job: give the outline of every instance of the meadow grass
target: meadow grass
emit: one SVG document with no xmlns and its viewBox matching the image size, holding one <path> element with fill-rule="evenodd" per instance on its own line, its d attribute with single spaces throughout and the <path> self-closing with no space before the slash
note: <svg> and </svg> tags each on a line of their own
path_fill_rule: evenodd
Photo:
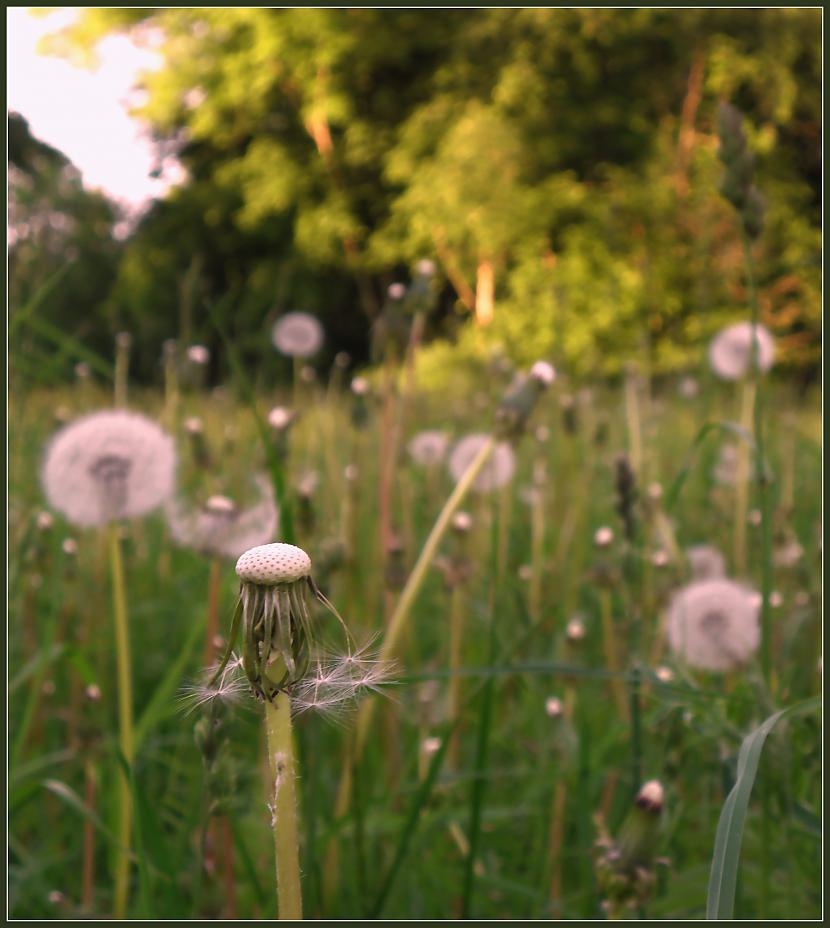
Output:
<svg viewBox="0 0 830 928">
<path fill-rule="evenodd" d="M 625 544 L 615 488 L 616 459 L 629 448 L 632 384 L 593 384 L 565 419 L 560 381 L 541 400 L 532 421 L 551 430 L 548 442 L 521 441 L 508 506 L 497 493 L 466 498 L 474 522 L 468 542 L 473 572 L 467 585 L 457 716 L 448 716 L 451 592 L 438 569 L 428 569 L 396 652 L 397 678 L 357 757 L 348 814 L 335 817 L 338 784 L 354 737 L 354 724 L 332 724 L 309 713 L 297 718 L 303 909 L 310 918 L 601 918 L 604 914 L 592 855 L 601 826 L 617 833 L 643 780 L 657 777 L 666 788 L 658 851 L 670 861 L 638 915 L 655 918 L 704 918 L 718 818 L 734 780 L 741 741 L 771 715 L 821 692 L 820 410 L 816 396 L 797 397 L 786 383 L 766 384 L 765 454 L 772 473 L 773 551 L 786 528 L 805 550 L 793 567 L 774 567 L 771 586 L 782 598 L 771 614 L 771 688 L 765 686 L 758 659 L 726 675 L 690 670 L 671 659 L 661 630 L 668 595 L 688 578 L 684 563 L 651 564 L 667 524 L 678 552 L 693 544 L 712 543 L 724 553 L 732 576 L 735 487 L 716 485 L 712 476 L 721 443 L 735 436 L 711 424 L 735 420 L 736 390 L 701 375 L 701 394 L 681 399 L 672 379 L 641 390 L 638 415 L 636 538 Z M 75 529 L 56 515 L 52 530 L 39 533 L 34 521 L 45 505 L 38 481 L 39 460 L 61 405 L 74 415 L 111 404 L 112 392 L 19 386 L 12 393 L 9 520 L 9 910 L 12 917 L 48 918 L 111 914 L 118 847 L 117 685 L 106 555 L 95 532 Z M 202 670 L 210 559 L 172 544 L 160 513 L 125 526 L 122 541 L 132 652 L 135 760 L 129 783 L 134 815 L 129 917 L 217 918 L 228 914 L 227 882 L 204 869 L 205 768 L 193 733 L 198 716 L 183 713 L 179 694 Z M 402 585 L 382 569 L 378 533 L 381 415 L 377 404 L 360 430 L 352 421 L 352 395 L 305 386 L 283 476 L 289 497 L 302 471 L 319 471 L 312 521 L 294 518 L 295 534 L 315 562 L 315 577 L 360 641 L 384 631 L 385 593 L 395 599 Z M 821 912 L 821 757 L 819 716 L 813 711 L 784 720 L 768 735 L 746 821 L 734 909 L 737 917 L 816 918 Z M 226 709 L 228 783 L 223 807 L 232 843 L 234 910 L 242 918 L 271 917 L 276 905 L 260 709 L 252 701 Z M 182 393 L 180 414 L 201 416 L 208 441 L 219 450 L 228 423 L 236 435 L 221 451 L 210 492 L 225 492 L 273 464 L 244 390 Z M 430 473 L 402 454 L 393 471 L 390 520 L 403 539 L 402 564 L 408 574 L 454 485 L 444 468 Z M 455 438 L 490 428 L 499 387 L 479 406 L 468 396 L 411 395 L 401 447 L 420 429 L 441 428 Z M 226 562 L 215 587 L 222 633 L 227 634 L 238 588 L 232 562 Z M 762 552 L 758 528 L 746 526 L 747 583 L 761 590 Z M 160 416 L 163 395 L 130 387 L 130 408 Z M 536 466 L 548 473 L 541 514 L 523 500 Z M 644 504 L 648 483 L 663 484 L 662 520 L 651 519 Z M 183 435 L 178 435 L 181 484 L 198 483 Z M 261 426 L 270 408 L 293 397 L 259 391 L 255 400 Z M 85 895 L 81 871 L 93 831 L 94 891 Z M 579 612 L 587 633 L 577 645 L 566 643 L 565 624 Z M 593 533 L 606 524 L 616 533 L 610 550 L 594 548 Z M 442 740 L 424 772 L 422 743 L 425 732 Z M 568 705 L 561 719 L 547 716 L 544 701 L 555 694 Z M 341 846 L 337 873 L 325 873 L 331 841 Z M 613 634 L 618 671 L 607 666 L 607 634 Z M 347 543 L 341 563 L 325 557 L 335 541 Z M 357 486 L 350 488 L 343 469 L 358 465 Z M 420 693 L 433 680 L 426 722 Z M 76 538 L 77 556 L 64 555 L 61 541 Z M 670 665 L 674 679 L 661 683 L 656 666 Z M 100 701 L 82 698 L 90 683 L 100 687 Z M 97 783 L 92 804 L 86 791 L 91 767 Z M 347 497 L 352 525 L 345 535 L 342 517 Z M 757 487 L 751 485 L 746 507 L 757 508 Z M 556 860 L 548 851 L 559 828 Z"/>
</svg>

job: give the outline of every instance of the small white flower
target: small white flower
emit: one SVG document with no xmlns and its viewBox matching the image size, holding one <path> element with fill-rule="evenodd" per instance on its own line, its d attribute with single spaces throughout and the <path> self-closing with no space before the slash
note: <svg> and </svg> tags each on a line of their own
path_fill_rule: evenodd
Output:
<svg viewBox="0 0 830 928">
<path fill-rule="evenodd" d="M 44 532 L 49 530 L 53 527 L 54 519 L 50 512 L 43 511 L 38 514 L 36 521 L 36 525 L 39 530 Z"/>
<path fill-rule="evenodd" d="M 292 357 L 307 358 L 312 356 L 318 352 L 322 346 L 324 337 L 322 326 L 314 316 L 301 312 L 291 312 L 281 317 L 275 324 L 272 330 L 272 340 L 274 345 L 282 354 Z"/>
<path fill-rule="evenodd" d="M 760 637 L 757 603 L 753 601 L 752 590 L 727 579 L 715 578 L 695 582 L 683 588 L 673 597 L 668 610 L 668 641 L 672 651 L 692 666 L 717 671 L 725 671 L 744 664 L 758 648 Z"/>
<path fill-rule="evenodd" d="M 416 463 L 425 467 L 433 467 L 440 463 L 446 455 L 449 444 L 449 438 L 445 433 L 438 431 L 423 431 L 414 436 L 410 441 L 407 447 L 409 454 Z"/>
<path fill-rule="evenodd" d="M 286 407 L 279 406 L 273 408 L 268 415 L 268 422 L 271 428 L 277 431 L 284 431 L 294 420 L 294 412 Z"/>
<path fill-rule="evenodd" d="M 172 493 L 176 460 L 173 441 L 154 422 L 136 413 L 119 410 L 98 412 L 84 417 L 61 429 L 50 442 L 43 459 L 41 482 L 50 505 L 61 512 L 73 523 L 80 526 L 100 525 L 118 518 L 134 518 L 145 514 L 160 505 Z"/>
<path fill-rule="evenodd" d="M 753 361 L 753 341 L 757 340 L 757 354 L 759 370 L 763 373 L 769 370 L 773 364 L 775 351 L 774 340 L 769 331 L 762 325 L 755 326 L 755 334 L 753 339 L 753 325 L 749 322 L 742 322 L 730 326 L 721 331 L 712 341 L 709 348 L 709 362 L 715 374 L 722 379 L 732 381 L 740 379 L 751 372 Z"/>
<path fill-rule="evenodd" d="M 63 540 L 61 546 L 64 554 L 69 557 L 74 557 L 78 551 L 78 546 L 76 540 L 68 537 Z"/>
<path fill-rule="evenodd" d="M 504 485 L 510 481 L 514 473 L 516 465 L 515 456 L 511 446 L 506 442 L 499 442 L 473 483 L 473 490 L 479 493 L 488 493 Z M 471 434 L 460 440 L 454 447 L 449 457 L 448 469 L 455 482 L 459 481 L 484 444 L 490 439 L 487 434 Z"/>
</svg>

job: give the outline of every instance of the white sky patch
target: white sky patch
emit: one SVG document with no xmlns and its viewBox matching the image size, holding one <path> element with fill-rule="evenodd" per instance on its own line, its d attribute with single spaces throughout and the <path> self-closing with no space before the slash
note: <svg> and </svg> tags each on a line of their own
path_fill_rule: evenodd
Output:
<svg viewBox="0 0 830 928">
<path fill-rule="evenodd" d="M 78 67 L 63 59 L 38 54 L 37 45 L 42 36 L 56 31 L 76 19 L 80 8 L 64 8 L 45 16 L 33 17 L 24 6 L 7 9 L 8 70 L 7 75 L 7 108 L 21 114 L 29 123 L 33 135 L 63 152 L 81 170 L 85 187 L 102 190 L 133 212 L 181 178 L 182 172 L 166 158 L 164 179 L 149 177 L 154 164 L 152 143 L 141 123 L 128 114 L 128 99 L 135 96 L 134 85 L 141 71 L 159 67 L 163 60 L 158 53 L 146 48 L 139 48 L 124 36 L 109 36 L 98 45 L 99 66 L 91 70 Z"/>
</svg>

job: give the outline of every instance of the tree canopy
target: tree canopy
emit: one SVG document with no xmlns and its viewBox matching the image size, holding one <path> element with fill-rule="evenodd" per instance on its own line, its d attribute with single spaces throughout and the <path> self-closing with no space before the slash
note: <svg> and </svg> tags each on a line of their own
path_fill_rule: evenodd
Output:
<svg viewBox="0 0 830 928">
<path fill-rule="evenodd" d="M 437 359 L 449 351 L 440 339 L 452 338 L 456 354 L 477 356 L 498 344 L 519 363 L 546 354 L 578 374 L 614 371 L 634 352 L 644 352 L 655 370 L 676 369 L 699 357 L 704 341 L 723 324 L 746 313 L 740 235 L 732 210 L 718 193 L 716 104 L 727 99 L 742 110 L 768 212 L 757 248 L 763 319 L 778 336 L 783 366 L 813 367 L 820 354 L 821 13 L 811 9 L 658 10 L 544 9 L 461 10 L 137 8 L 87 9 L 75 25 L 50 39 L 52 52 L 89 56 L 104 36 L 118 30 L 158 47 L 165 66 L 145 77 L 146 99 L 136 112 L 152 126 L 162 155 L 176 152 L 189 178 L 150 210 L 124 247 L 112 285 L 91 311 L 139 337 L 148 367 L 165 337 L 215 341 L 204 307 L 219 306 L 239 346 L 253 360 L 271 353 L 266 331 L 278 312 L 300 308 L 317 314 L 327 327 L 329 348 L 366 357 L 370 322 L 378 315 L 389 283 L 407 278 L 417 259 L 429 257 L 438 265 L 443 294 L 428 329 Z"/>
</svg>

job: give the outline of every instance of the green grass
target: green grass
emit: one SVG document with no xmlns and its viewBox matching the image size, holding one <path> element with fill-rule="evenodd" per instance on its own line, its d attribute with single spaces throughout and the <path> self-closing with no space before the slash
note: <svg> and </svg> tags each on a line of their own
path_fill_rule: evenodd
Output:
<svg viewBox="0 0 830 928">
<path fill-rule="evenodd" d="M 628 552 L 618 541 L 606 557 L 618 575 L 610 592 L 625 685 L 636 654 L 642 662 L 633 722 L 619 716 L 603 655 L 593 532 L 603 524 L 623 536 L 615 506 L 614 457 L 627 446 L 622 388 L 594 385 L 591 404 L 577 407 L 577 432 L 564 429 L 558 383 L 541 402 L 533 421 L 548 426 L 542 615 L 533 626 L 519 569 L 531 558 L 530 507 L 521 499 L 539 450 L 531 437 L 520 443 L 510 511 L 507 577 L 495 590 L 490 501 L 470 496 L 463 504 L 477 519 L 470 547 L 475 559 L 467 593 L 459 770 L 447 772 L 442 751 L 434 755 L 425 780 L 417 779 L 425 680 L 438 686 L 425 730 L 446 740 L 450 727 L 445 715 L 449 596 L 439 570 L 429 570 L 399 647 L 397 679 L 358 760 L 359 791 L 344 822 L 334 818 L 337 787 L 352 729 L 307 714 L 298 719 L 304 906 L 308 917 L 476 918 L 595 918 L 603 915 L 591 854 L 599 822 L 615 835 L 642 780 L 659 777 L 666 789 L 658 853 L 671 861 L 640 913 L 660 919 L 705 918 L 713 855 L 737 876 L 736 917 L 817 918 L 821 911 L 821 751 L 818 713 L 794 714 L 769 733 L 750 795 L 742 777 L 736 788 L 747 803 L 738 845 L 717 832 L 725 802 L 744 766 L 740 746 L 772 714 L 817 696 L 822 686 L 816 663 L 820 641 L 820 413 L 816 396 L 799 402 L 784 383 L 766 389 L 766 445 L 775 533 L 788 526 L 806 552 L 795 568 L 774 568 L 773 585 L 784 601 L 772 614 L 774 691 L 767 691 L 756 662 L 724 679 L 679 667 L 671 684 L 654 678 L 653 645 L 668 595 L 685 579 L 681 565 L 645 570 L 653 545 L 641 506 L 637 539 Z M 91 822 L 96 836 L 93 916 L 111 914 L 118 783 L 117 706 L 108 574 L 97 535 L 57 521 L 48 538 L 31 529 L 43 502 L 37 466 L 60 404 L 77 413 L 109 404 L 110 393 L 39 387 L 21 370 L 12 390 L 10 463 L 9 768 L 9 907 L 14 918 L 66 918 L 80 914 L 84 824 Z M 136 821 L 129 916 L 165 919 L 216 918 L 226 912 L 224 876 L 201 873 L 206 779 L 193 731 L 200 715 L 181 712 L 177 693 L 199 674 L 210 563 L 194 552 L 172 546 L 159 513 L 128 527 L 124 550 L 134 681 L 137 752 L 131 782 Z M 228 423 L 239 432 L 209 491 L 237 495 L 254 470 L 282 477 L 289 496 L 301 471 L 314 467 L 321 477 L 310 530 L 293 510 L 296 539 L 316 560 L 327 541 L 339 537 L 348 463 L 359 465 L 355 543 L 344 566 L 316 578 L 359 639 L 383 629 L 384 589 L 377 538 L 379 415 L 372 414 L 357 458 L 350 395 L 310 393 L 293 434 L 285 474 L 277 475 L 246 392 L 183 396 L 182 413 L 201 415 L 214 448 Z M 679 548 L 705 542 L 732 556 L 732 489 L 712 484 L 712 469 L 737 403 L 732 389 L 703 379 L 701 396 L 684 401 L 670 381 L 653 387 L 653 402 L 644 406 L 642 498 L 648 481 L 660 480 Z M 263 769 L 261 708 L 251 701 L 225 712 L 225 810 L 232 834 L 236 912 L 241 918 L 272 917 L 275 905 L 272 848 Z M 392 513 L 409 571 L 453 485 L 443 469 L 431 477 L 403 455 L 395 473 Z M 404 440 L 424 428 L 441 428 L 456 436 L 487 429 L 503 384 L 470 384 L 490 397 L 479 410 L 468 396 L 415 396 Z M 545 860 L 554 787 L 560 777 L 568 783 L 561 862 L 563 895 L 552 912 Z M 573 717 L 562 725 L 545 715 L 545 697 L 563 694 L 570 680 L 576 697 Z M 324 899 L 326 850 L 333 835 L 340 839 L 340 869 L 335 897 Z M 784 513 L 778 495 L 789 442 L 794 441 L 794 506 Z M 236 578 L 230 561 L 223 572 L 220 613 L 226 634 L 236 601 Z M 100 776 L 94 813 L 84 806 L 84 762 L 91 757 Z M 749 527 L 749 583 L 761 589 L 761 538 Z M 580 611 L 588 632 L 580 647 L 566 646 L 564 624 Z M 130 390 L 130 405 L 155 415 L 163 399 L 153 391 Z M 89 704 L 72 695 L 94 680 L 102 690 L 100 703 Z M 181 482 L 199 484 L 181 437 Z M 258 395 L 259 423 L 283 395 Z M 59 543 L 69 535 L 78 541 L 78 559 L 66 558 Z M 596 444 L 592 422 L 609 426 L 605 443 Z M 452 829 L 460 829 L 474 855 L 462 853 Z"/>
</svg>

